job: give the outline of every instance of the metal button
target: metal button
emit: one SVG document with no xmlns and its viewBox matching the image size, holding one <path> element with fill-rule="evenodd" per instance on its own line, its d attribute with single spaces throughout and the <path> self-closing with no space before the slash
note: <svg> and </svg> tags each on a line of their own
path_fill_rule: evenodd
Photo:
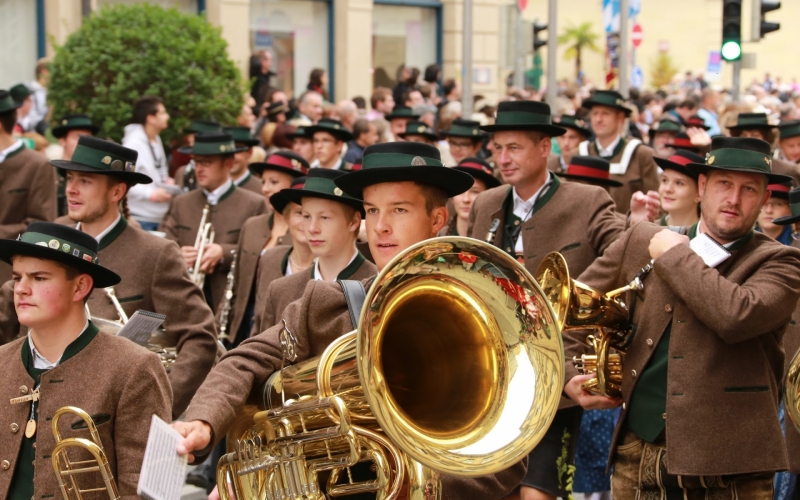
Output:
<svg viewBox="0 0 800 500">
<path fill-rule="evenodd" d="M 19 425 L 16 423 L 12 423 L 10 426 L 11 432 L 13 433 L 17 433 L 19 430 Z"/>
<path fill-rule="evenodd" d="M 672 306 L 670 304 L 666 304 L 665 307 L 665 311 L 669 313 L 671 313 L 673 310 Z"/>
<path fill-rule="evenodd" d="M 622 405 L 622 409 L 623 411 L 626 410 L 626 403 L 623 402 Z"/>
<path fill-rule="evenodd" d="M 27 387 L 23 385 L 24 386 L 20 386 L 19 390 L 21 394 L 26 394 L 28 393 L 28 389 Z"/>
<path fill-rule="evenodd" d="M 0 468 L 1 466 L 3 470 L 8 470 L 10 467 L 10 462 L 7 460 L 2 460 L 4 461 L 0 462 Z"/>
<path fill-rule="evenodd" d="M 521 223 L 520 222 L 519 220 L 515 220 L 514 223 L 515 226 L 517 226 Z"/>
<path fill-rule="evenodd" d="M 662 419 L 666 420 L 667 416 L 667 414 L 666 413 L 662 413 Z"/>
<path fill-rule="evenodd" d="M 647 345 L 652 347 L 654 343 L 655 342 L 651 339 L 649 337 L 646 341 L 646 343 Z"/>
<path fill-rule="evenodd" d="M 634 368 L 631 373 L 634 378 L 637 376 L 637 372 Z"/>
</svg>

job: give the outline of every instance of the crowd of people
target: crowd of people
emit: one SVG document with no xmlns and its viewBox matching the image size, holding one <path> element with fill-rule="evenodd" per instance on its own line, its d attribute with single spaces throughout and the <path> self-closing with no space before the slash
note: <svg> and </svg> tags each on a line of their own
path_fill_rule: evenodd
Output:
<svg viewBox="0 0 800 500">
<path fill-rule="evenodd" d="M 783 377 L 800 345 L 796 305 L 800 296 L 800 242 L 794 224 L 800 222 L 800 91 L 770 78 L 752 85 L 740 101 L 687 73 L 685 81 L 668 90 L 619 92 L 563 84 L 552 108 L 538 91 L 513 88 L 496 104 L 479 95 L 464 107 L 456 79 L 442 79 L 439 67 L 418 68 L 400 67 L 394 88 L 376 87 L 371 96 L 331 102 L 325 70 L 312 70 L 306 91 L 294 97 L 273 86 L 272 57 L 264 51 L 251 59 L 252 88 L 234 124 L 198 116 L 176 141 L 166 144 L 160 139 L 175 111 L 158 95 L 137 98 L 121 144 L 105 139 L 100 119 L 78 112 L 61 117 L 47 116 L 47 64 L 37 66 L 37 81 L 0 91 L 0 353 L 8 372 L 3 389 L 11 401 L 0 414 L 9 429 L 0 452 L 0 497 L 53 497 L 59 487 L 49 461 L 55 443 L 48 420 L 64 404 L 83 408 L 94 420 L 122 496 L 135 495 L 151 414 L 172 422 L 183 437 L 177 451 L 200 465 L 186 480 L 216 496 L 216 462 L 225 452 L 224 436 L 250 394 L 285 363 L 286 327 L 294 338 L 296 363 L 321 354 L 332 341 L 353 329 L 350 296 L 337 280 L 355 280 L 368 290 L 375 276 L 406 248 L 435 236 L 463 236 L 487 241 L 513 257 L 533 275 L 548 252 L 561 252 L 572 277 L 604 293 L 638 280 L 645 285 L 626 299 L 635 333 L 625 351 L 619 394 L 599 394 L 583 388 L 595 375 L 576 372 L 572 359 L 592 352 L 581 329 L 563 329 L 566 379 L 560 406 L 546 434 L 527 457 L 503 471 L 476 478 L 441 475 L 442 498 L 553 499 L 579 493 L 598 500 L 613 498 L 795 498 L 800 462 L 800 437 L 783 406 Z M 123 323 L 140 310 L 165 315 L 163 335 L 177 351 L 166 372 L 158 355 L 103 330 L 106 323 Z M 79 435 L 75 424 L 62 434 Z"/>
</svg>

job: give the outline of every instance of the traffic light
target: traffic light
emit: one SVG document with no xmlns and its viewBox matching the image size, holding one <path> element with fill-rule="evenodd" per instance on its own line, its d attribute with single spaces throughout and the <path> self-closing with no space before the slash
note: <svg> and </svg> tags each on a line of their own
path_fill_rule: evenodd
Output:
<svg viewBox="0 0 800 500">
<path fill-rule="evenodd" d="M 780 23 L 777 23 L 765 21 L 764 17 L 766 13 L 779 9 L 781 5 L 780 1 L 764 0 L 754 0 L 758 9 L 757 14 L 757 19 L 755 22 L 753 27 L 757 36 L 753 38 L 760 40 L 765 34 L 776 31 L 780 29 Z"/>
<path fill-rule="evenodd" d="M 735 61 L 740 60 L 742 52 L 741 27 L 742 5 L 742 0 L 723 0 L 722 40 L 721 53 L 722 58 L 727 61 Z"/>
<path fill-rule="evenodd" d="M 542 24 L 538 22 L 534 22 L 533 27 L 533 48 L 535 53 L 540 48 L 547 45 L 547 40 L 539 39 L 539 35 L 542 31 L 546 31 L 548 28 L 548 24 Z"/>
</svg>

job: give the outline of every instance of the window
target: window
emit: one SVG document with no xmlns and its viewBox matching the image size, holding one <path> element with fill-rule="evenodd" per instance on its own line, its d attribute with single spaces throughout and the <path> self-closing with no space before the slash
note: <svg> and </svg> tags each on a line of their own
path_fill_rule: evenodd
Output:
<svg viewBox="0 0 800 500">
<path fill-rule="evenodd" d="M 399 68 L 403 65 L 418 68 L 423 75 L 426 66 L 437 63 L 438 50 L 437 43 L 437 17 L 438 13 L 436 8 L 400 5 L 389 5 L 375 4 L 373 12 L 373 54 L 374 86 L 393 88 L 397 80 Z"/>
</svg>

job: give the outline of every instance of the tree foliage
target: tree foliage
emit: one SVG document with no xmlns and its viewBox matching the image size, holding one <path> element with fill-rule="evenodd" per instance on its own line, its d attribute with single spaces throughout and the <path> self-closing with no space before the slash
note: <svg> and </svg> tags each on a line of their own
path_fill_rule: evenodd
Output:
<svg viewBox="0 0 800 500">
<path fill-rule="evenodd" d="M 652 65 L 651 74 L 651 87 L 658 88 L 664 87 L 670 84 L 672 80 L 678 72 L 670 55 L 666 52 L 659 52 L 659 53 L 655 61 Z"/>
<path fill-rule="evenodd" d="M 575 60 L 575 72 L 577 77 L 581 70 L 583 49 L 588 49 L 595 52 L 601 52 L 601 49 L 597 46 L 598 34 L 592 32 L 592 22 L 586 22 L 576 26 L 568 26 L 565 30 L 558 38 L 559 45 L 567 44 L 568 46 L 564 54 L 566 60 Z"/>
<path fill-rule="evenodd" d="M 51 66 L 51 80 L 48 91 L 48 100 L 54 106 L 53 118 L 57 120 L 66 113 L 87 113 L 101 129 L 100 135 L 121 142 L 124 126 L 132 121 L 132 103 L 141 95 L 155 95 L 162 98 L 171 117 L 168 130 L 161 134 L 165 142 L 179 134 L 194 119 L 214 118 L 221 123 L 233 125 L 243 105 L 243 89 L 240 72 L 226 54 L 227 43 L 221 38 L 220 29 L 210 26 L 203 17 L 183 14 L 175 10 L 147 4 L 109 6 L 85 19 L 81 28 L 70 35 L 65 44 L 56 48 L 56 55 Z"/>
</svg>

